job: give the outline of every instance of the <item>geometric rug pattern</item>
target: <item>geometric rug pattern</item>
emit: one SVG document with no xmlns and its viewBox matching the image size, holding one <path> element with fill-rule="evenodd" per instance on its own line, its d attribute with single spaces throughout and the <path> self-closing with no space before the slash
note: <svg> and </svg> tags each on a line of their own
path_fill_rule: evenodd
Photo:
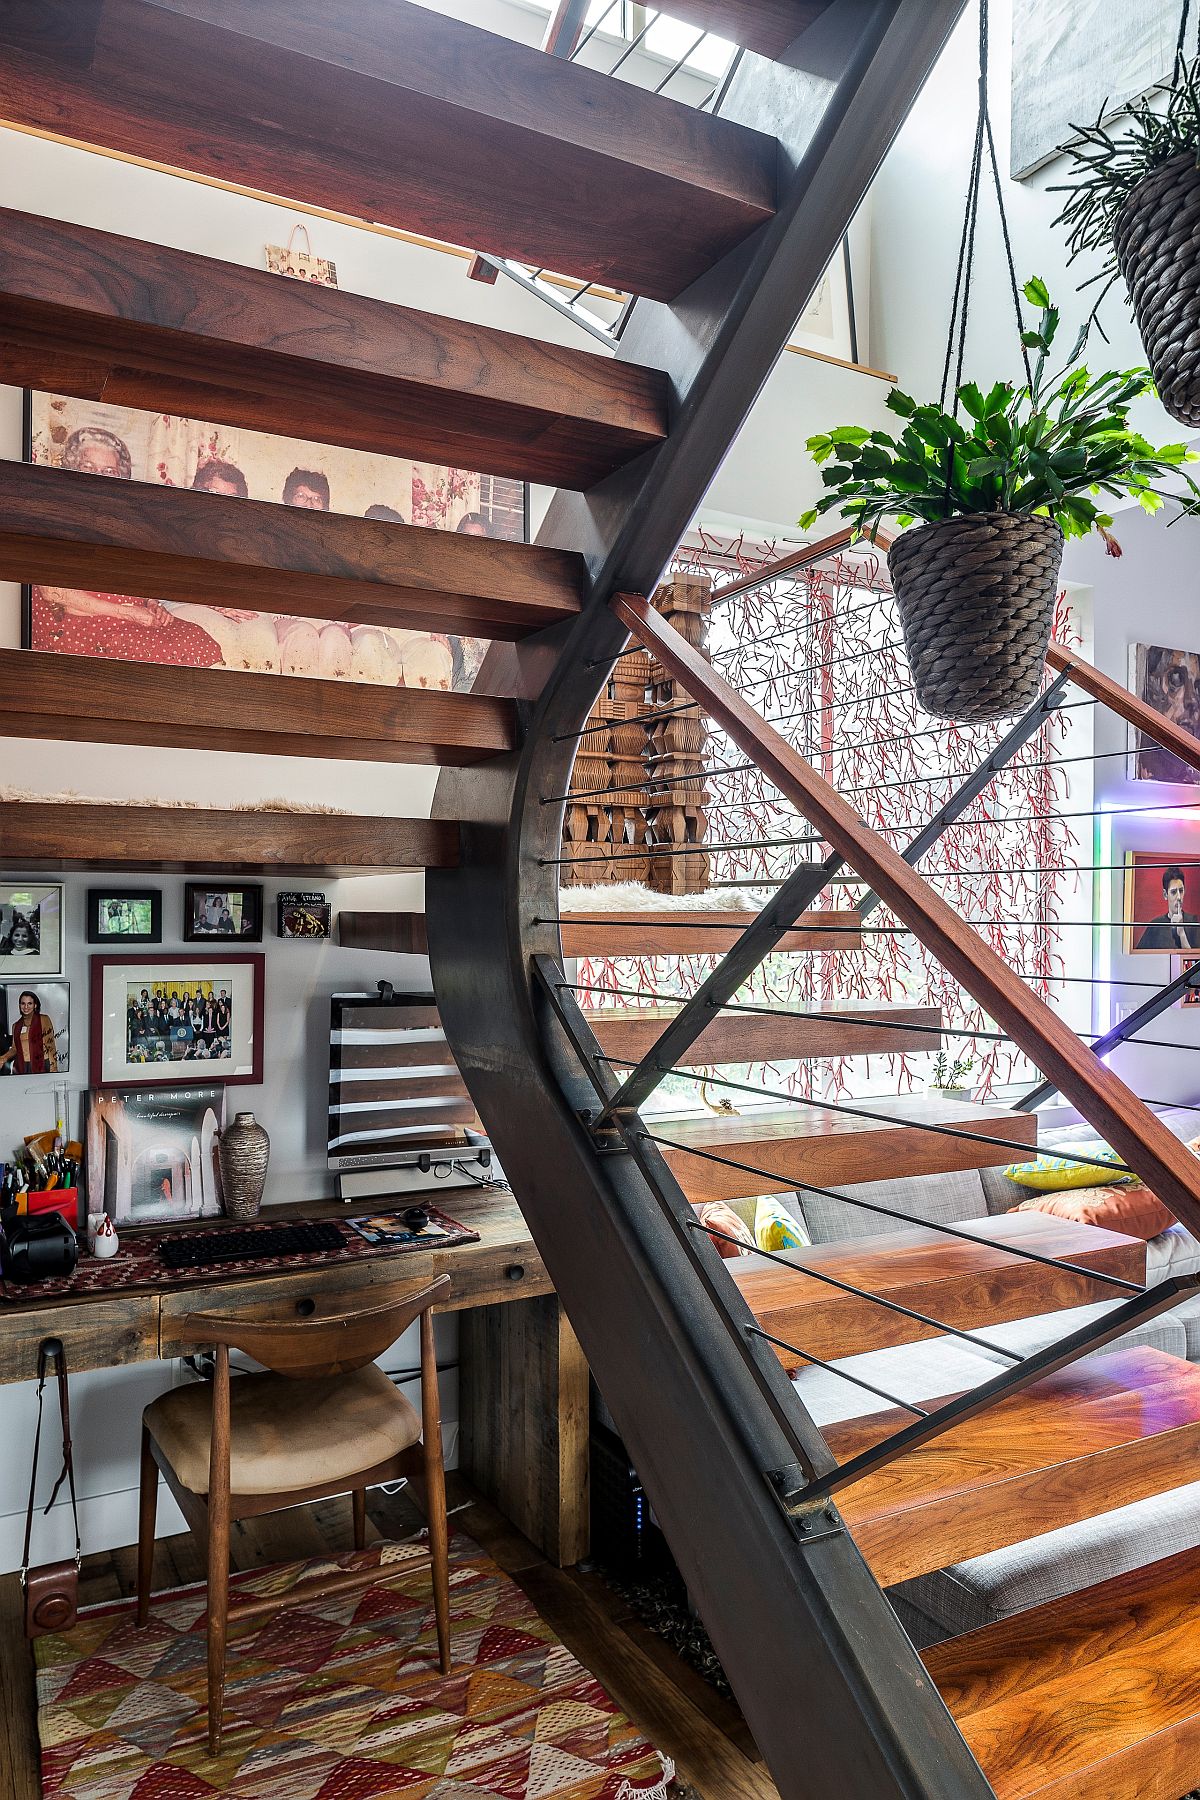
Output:
<svg viewBox="0 0 1200 1800">
<path fill-rule="evenodd" d="M 279 1609 L 240 1626 L 231 1620 L 222 1751 L 215 1760 L 207 1754 L 204 1587 L 155 1596 L 148 1626 L 137 1629 L 132 1601 L 86 1608 L 73 1630 L 34 1640 L 44 1800 L 443 1800 L 665 1800 L 672 1771 L 539 1617 L 525 1594 L 465 1534 L 454 1534 L 451 1556 L 452 1672 L 440 1674 L 428 1567 L 405 1573 L 405 1563 L 428 1553 L 420 1540 L 327 1560 L 281 1566 L 233 1577 L 232 1593 L 279 1596 Z M 385 1580 L 356 1592 L 288 1603 L 295 1585 L 332 1568 L 365 1567 L 375 1562 Z"/>
</svg>

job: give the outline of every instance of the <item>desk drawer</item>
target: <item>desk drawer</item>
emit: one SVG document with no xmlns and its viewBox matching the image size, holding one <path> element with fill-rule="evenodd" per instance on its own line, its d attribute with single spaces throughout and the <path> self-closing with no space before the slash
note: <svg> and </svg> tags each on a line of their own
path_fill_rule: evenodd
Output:
<svg viewBox="0 0 1200 1800">
<path fill-rule="evenodd" d="M 76 1303 L 49 1304 L 32 1311 L 0 1304 L 0 1384 L 34 1377 L 36 1373 L 37 1347 L 44 1337 L 59 1337 L 65 1345 L 68 1369 L 75 1372 L 157 1359 L 159 1298 L 152 1294 L 112 1295 Z"/>
<path fill-rule="evenodd" d="M 306 1316 L 306 1302 L 341 1294 L 366 1303 L 372 1289 L 418 1287 L 442 1274 L 449 1274 L 453 1284 L 448 1310 L 533 1297 L 553 1292 L 544 1265 L 527 1238 L 520 1246 L 464 1246 L 369 1259 L 259 1278 L 240 1276 L 162 1295 L 160 1306 L 160 1354 L 164 1357 L 178 1355 L 185 1346 L 183 1322 L 190 1313 L 205 1311 L 283 1320 Z"/>
</svg>

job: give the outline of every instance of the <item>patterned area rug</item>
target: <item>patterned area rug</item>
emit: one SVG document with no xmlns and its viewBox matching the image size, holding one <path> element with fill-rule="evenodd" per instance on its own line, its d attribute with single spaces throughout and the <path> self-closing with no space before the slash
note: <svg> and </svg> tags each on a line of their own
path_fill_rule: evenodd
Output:
<svg viewBox="0 0 1200 1800">
<path fill-rule="evenodd" d="M 222 1753 L 212 1760 L 206 1749 L 204 1589 L 192 1588 L 155 1598 L 148 1627 L 138 1631 L 130 1602 L 87 1609 L 71 1632 L 35 1641 L 44 1800 L 331 1800 L 639 1800 L 668 1800 L 673 1771 L 541 1620 L 522 1591 L 465 1536 L 451 1541 L 452 1673 L 444 1678 L 438 1667 L 428 1568 L 403 1573 L 403 1563 L 425 1553 L 418 1543 L 234 1577 L 235 1592 L 280 1595 L 280 1608 L 231 1635 Z M 332 1567 L 361 1567 L 374 1561 L 389 1573 L 387 1582 L 322 1601 L 286 1602 L 295 1583 Z"/>
</svg>

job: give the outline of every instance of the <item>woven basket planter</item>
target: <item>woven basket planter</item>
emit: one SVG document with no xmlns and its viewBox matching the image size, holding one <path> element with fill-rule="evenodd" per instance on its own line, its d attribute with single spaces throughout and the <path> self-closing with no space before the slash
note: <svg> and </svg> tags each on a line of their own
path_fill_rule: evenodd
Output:
<svg viewBox="0 0 1200 1800">
<path fill-rule="evenodd" d="M 1051 629 L 1064 538 L 1054 520 L 1030 514 L 981 513 L 935 522 L 905 531 L 890 547 L 888 561 L 918 703 L 932 715 L 954 720 L 983 720 L 1009 715 L 1030 705 L 1038 693 Z"/>
<path fill-rule="evenodd" d="M 1113 237 L 1119 267 L 1127 285 L 1147 358 L 1163 405 L 1173 417 L 1189 427 L 1200 427 L 1200 171 L 1195 154 L 1186 153 L 1171 160 L 1140 182 L 1117 216 Z"/>
</svg>

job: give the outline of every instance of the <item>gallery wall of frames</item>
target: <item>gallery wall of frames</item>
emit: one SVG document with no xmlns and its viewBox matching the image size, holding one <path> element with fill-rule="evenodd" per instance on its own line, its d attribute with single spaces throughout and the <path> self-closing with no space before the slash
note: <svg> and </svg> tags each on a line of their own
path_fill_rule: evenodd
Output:
<svg viewBox="0 0 1200 1800">
<path fill-rule="evenodd" d="M 280 881 L 195 878 L 157 873 L 134 877 L 68 874 L 0 879 L 0 1145 L 18 1144 L 31 1133 L 56 1128 L 82 1143 L 97 1097 L 166 1126 L 170 1116 L 189 1139 L 241 1110 L 253 1110 L 268 1127 L 273 1141 L 266 1201 L 309 1200 L 333 1191 L 327 1158 L 329 1022 L 333 994 L 374 990 L 382 973 L 378 957 L 336 943 L 337 913 L 361 884 L 328 880 L 318 890 Z M 425 958 L 389 958 L 387 976 L 419 990 L 429 982 Z"/>
</svg>

